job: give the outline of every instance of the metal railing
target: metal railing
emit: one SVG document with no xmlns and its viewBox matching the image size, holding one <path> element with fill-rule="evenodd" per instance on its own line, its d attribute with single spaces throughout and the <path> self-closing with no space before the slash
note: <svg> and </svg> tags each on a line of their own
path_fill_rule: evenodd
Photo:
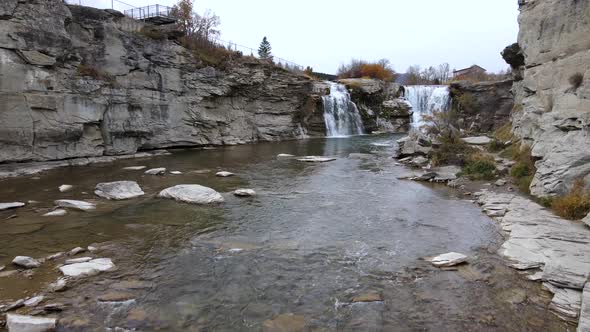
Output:
<svg viewBox="0 0 590 332">
<path fill-rule="evenodd" d="M 171 18 L 172 11 L 172 7 L 161 5 L 155 4 L 157 5 L 153 5 L 137 8 L 129 9 L 124 11 L 125 15 L 131 18 L 139 20 L 145 20 L 150 18 L 159 17 Z"/>
</svg>

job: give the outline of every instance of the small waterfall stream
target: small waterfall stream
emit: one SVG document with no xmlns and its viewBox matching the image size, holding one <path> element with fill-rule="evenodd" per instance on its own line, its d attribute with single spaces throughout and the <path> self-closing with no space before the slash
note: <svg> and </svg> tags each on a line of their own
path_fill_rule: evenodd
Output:
<svg viewBox="0 0 590 332">
<path fill-rule="evenodd" d="M 363 134 L 364 130 L 361 117 L 357 107 L 351 100 L 349 93 L 344 85 L 332 82 L 327 82 L 330 86 L 330 95 L 323 96 L 324 118 L 328 138 L 329 137 L 342 137 Z"/>
<path fill-rule="evenodd" d="M 418 128 L 424 124 L 423 117 L 425 115 L 431 115 L 435 112 L 446 111 L 449 109 L 451 101 L 450 92 L 448 86 L 424 85 L 417 85 L 413 86 L 405 86 L 405 97 L 409 101 L 413 108 L 413 127 Z"/>
</svg>

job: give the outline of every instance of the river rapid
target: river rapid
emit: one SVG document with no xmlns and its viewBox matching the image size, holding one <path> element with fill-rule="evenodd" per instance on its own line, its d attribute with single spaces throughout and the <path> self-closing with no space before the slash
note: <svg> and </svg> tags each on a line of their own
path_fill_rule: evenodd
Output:
<svg viewBox="0 0 590 332">
<path fill-rule="evenodd" d="M 19 254 L 39 258 L 80 246 L 96 245 L 100 250 L 78 256 L 111 257 L 118 270 L 72 282 L 66 292 L 50 293 L 44 289 L 60 276 L 55 263 L 47 262 L 37 269 L 0 278 L 0 304 L 43 293 L 49 302 L 63 302 L 65 310 L 54 315 L 60 318 L 60 331 L 103 331 L 107 328 L 178 331 L 270 331 L 277 326 L 322 331 L 342 330 L 351 331 L 565 331 L 568 327 L 546 309 L 551 296 L 507 266 L 495 253 L 503 239 L 495 222 L 481 213 L 479 208 L 447 187 L 397 179 L 408 171 L 391 158 L 394 142 L 402 136 L 382 135 L 306 140 L 225 147 L 209 150 L 175 150 L 171 155 L 52 170 L 36 176 L 0 180 L 0 202 L 35 201 L 20 209 L 0 212 L 0 264 L 13 271 L 10 261 Z M 210 187 L 224 194 L 225 204 L 197 206 L 154 197 L 160 190 L 174 185 L 195 183 Z M 118 202 L 101 199 L 92 194 L 97 182 L 136 180 L 146 194 L 141 198 Z M 65 217 L 40 217 L 52 208 L 54 200 L 68 198 L 96 202 L 99 209 L 89 212 L 70 211 Z M 423 258 L 453 251 L 469 255 L 469 263 L 452 269 L 436 269 Z M 337 160 L 325 163 L 305 163 L 290 159 L 276 159 L 277 154 L 334 156 Z M 158 176 L 122 169 L 138 165 L 166 168 L 183 174 Z M 238 188 L 253 188 L 258 195 L 251 198 L 236 198 L 230 192 Z M 222 178 L 214 176 L 218 170 L 232 171 L 235 177 Z M 74 185 L 74 190 L 62 194 L 57 188 L 64 183 Z M 99 301 L 106 294 L 115 294 L 118 301 Z"/>
</svg>

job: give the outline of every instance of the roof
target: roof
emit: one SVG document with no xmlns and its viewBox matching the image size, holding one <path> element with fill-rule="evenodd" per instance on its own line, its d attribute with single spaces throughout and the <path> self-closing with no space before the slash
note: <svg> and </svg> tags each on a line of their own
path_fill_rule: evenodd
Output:
<svg viewBox="0 0 590 332">
<path fill-rule="evenodd" d="M 456 73 L 465 71 L 469 71 L 475 69 L 479 69 L 485 71 L 486 71 L 486 69 L 480 66 L 476 65 L 473 65 L 467 68 L 456 70 L 453 71 L 453 73 Z"/>
</svg>

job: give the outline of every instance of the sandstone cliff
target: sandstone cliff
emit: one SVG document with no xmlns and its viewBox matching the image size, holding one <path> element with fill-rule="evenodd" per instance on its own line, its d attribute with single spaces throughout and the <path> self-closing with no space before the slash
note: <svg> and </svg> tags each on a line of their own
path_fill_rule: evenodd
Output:
<svg viewBox="0 0 590 332">
<path fill-rule="evenodd" d="M 538 170 L 531 185 L 531 194 L 538 196 L 561 194 L 567 191 L 576 178 L 584 178 L 590 185 L 590 2 L 586 0 L 519 0 L 520 8 L 518 46 L 513 45 L 504 51 L 504 56 L 513 67 L 517 81 L 513 88 L 517 102 L 512 117 L 514 133 L 526 143 L 532 146 L 533 156 L 538 160 L 536 164 Z"/>
<path fill-rule="evenodd" d="M 0 162 L 55 160 L 80 157 L 129 154 L 142 150 L 173 147 L 230 144 L 298 138 L 310 128 L 310 135 L 323 135 L 323 120 L 317 98 L 312 95 L 313 85 L 309 79 L 247 57 L 237 57 L 220 68 L 208 66 L 175 41 L 164 38 L 154 38 L 142 32 L 143 25 L 114 11 L 64 5 L 61 0 L 2 0 L 0 9 Z"/>
</svg>

